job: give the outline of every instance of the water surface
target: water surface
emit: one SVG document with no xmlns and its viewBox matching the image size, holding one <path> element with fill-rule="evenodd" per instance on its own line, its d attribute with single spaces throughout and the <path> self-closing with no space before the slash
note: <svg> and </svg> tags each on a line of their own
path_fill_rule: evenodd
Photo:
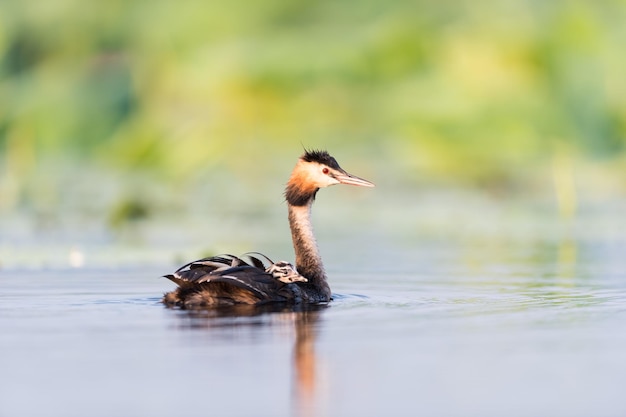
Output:
<svg viewBox="0 0 626 417">
<path fill-rule="evenodd" d="M 626 246 L 621 240 L 531 240 L 508 243 L 490 239 L 470 242 L 419 241 L 390 248 L 385 252 L 357 241 L 335 240 L 324 249 L 336 299 L 329 306 L 312 309 L 231 309 L 201 312 L 172 311 L 159 304 L 159 296 L 173 285 L 159 278 L 170 266 L 64 269 L 59 267 L 27 269 L 6 268 L 0 272 L 0 320 L 1 338 L 0 416 L 203 416 L 416 416 L 626 416 L 623 394 L 626 376 Z M 346 262 L 339 249 L 359 244 L 366 249 L 357 262 Z"/>
</svg>

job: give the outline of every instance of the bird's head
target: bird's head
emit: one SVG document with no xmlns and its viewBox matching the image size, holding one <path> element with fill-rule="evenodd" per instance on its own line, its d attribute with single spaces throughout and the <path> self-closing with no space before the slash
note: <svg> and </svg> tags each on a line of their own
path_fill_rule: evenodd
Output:
<svg viewBox="0 0 626 417">
<path fill-rule="evenodd" d="M 293 205 L 300 206 L 308 204 L 314 197 L 317 191 L 322 188 L 338 184 L 343 184 L 370 187 L 374 187 L 374 184 L 368 181 L 350 174 L 341 168 L 335 159 L 325 151 L 311 150 L 304 153 L 299 159 L 294 169 L 288 182 L 285 194 L 288 202 Z"/>
</svg>

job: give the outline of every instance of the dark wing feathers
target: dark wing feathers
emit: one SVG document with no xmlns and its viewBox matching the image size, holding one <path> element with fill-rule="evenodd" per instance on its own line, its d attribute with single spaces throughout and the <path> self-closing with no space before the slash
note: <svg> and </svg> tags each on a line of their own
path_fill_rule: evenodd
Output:
<svg viewBox="0 0 626 417">
<path fill-rule="evenodd" d="M 249 254 L 249 258 L 252 263 L 254 267 L 265 270 L 266 269 L 264 263 L 260 260 L 257 258 L 250 255 Z"/>
<path fill-rule="evenodd" d="M 209 272 L 214 270 L 232 267 L 242 265 L 248 265 L 247 263 L 238 257 L 231 255 L 226 254 L 217 256 L 205 258 L 188 263 L 179 268 L 175 273 L 181 273 L 188 270 L 199 268 L 205 269 Z"/>
<path fill-rule="evenodd" d="M 246 291 L 250 294 L 244 297 L 254 296 L 260 302 L 270 300 L 270 294 L 276 294 L 278 290 L 283 284 L 265 271 L 266 265 L 258 258 L 248 253 L 249 263 L 236 256 L 227 254 L 204 258 L 187 264 L 178 269 L 173 275 L 164 276 L 177 284 L 181 290 L 190 291 L 209 291 L 216 297 L 229 297 L 234 298 L 235 287 Z M 269 261 L 268 257 L 262 256 Z"/>
<path fill-rule="evenodd" d="M 235 276 L 227 276 L 221 276 L 211 280 L 210 282 L 219 283 L 223 283 L 246 290 L 252 293 L 256 297 L 260 300 L 267 298 L 267 293 L 246 281 Z"/>
<path fill-rule="evenodd" d="M 182 287 L 188 284 L 188 282 L 179 278 L 174 275 L 170 274 L 162 276 L 169 279 L 175 283 L 180 287 Z"/>
</svg>

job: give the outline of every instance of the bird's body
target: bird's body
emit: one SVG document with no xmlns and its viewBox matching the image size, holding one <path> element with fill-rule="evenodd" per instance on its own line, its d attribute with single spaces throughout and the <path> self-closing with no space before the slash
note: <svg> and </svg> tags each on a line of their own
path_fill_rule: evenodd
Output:
<svg viewBox="0 0 626 417">
<path fill-rule="evenodd" d="M 198 308 L 242 304 L 263 304 L 273 302 L 302 303 L 328 303 L 331 298 L 331 292 L 318 248 L 314 236 L 310 219 L 311 209 L 316 193 L 320 188 L 338 184 L 345 184 L 372 187 L 372 183 L 349 174 L 339 167 L 335 159 L 324 151 L 307 151 L 298 161 L 287 184 L 285 195 L 288 206 L 288 216 L 296 258 L 295 267 L 284 261 L 274 263 L 262 255 L 270 264 L 265 264 L 257 257 L 248 254 L 249 262 L 231 255 L 225 255 L 206 258 L 186 264 L 171 275 L 165 276 L 177 284 L 178 288 L 164 296 L 163 301 L 166 305 L 184 308 Z"/>
</svg>

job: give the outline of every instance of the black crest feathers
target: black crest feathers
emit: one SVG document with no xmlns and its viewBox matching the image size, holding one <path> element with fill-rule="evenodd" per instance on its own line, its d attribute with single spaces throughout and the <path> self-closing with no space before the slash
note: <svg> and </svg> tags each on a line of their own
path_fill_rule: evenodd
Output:
<svg viewBox="0 0 626 417">
<path fill-rule="evenodd" d="M 306 150 L 305 148 L 305 153 L 301 157 L 301 159 L 307 162 L 315 162 L 326 165 L 331 168 L 336 169 L 341 169 L 335 158 L 330 155 L 327 151 L 321 150 Z"/>
</svg>

